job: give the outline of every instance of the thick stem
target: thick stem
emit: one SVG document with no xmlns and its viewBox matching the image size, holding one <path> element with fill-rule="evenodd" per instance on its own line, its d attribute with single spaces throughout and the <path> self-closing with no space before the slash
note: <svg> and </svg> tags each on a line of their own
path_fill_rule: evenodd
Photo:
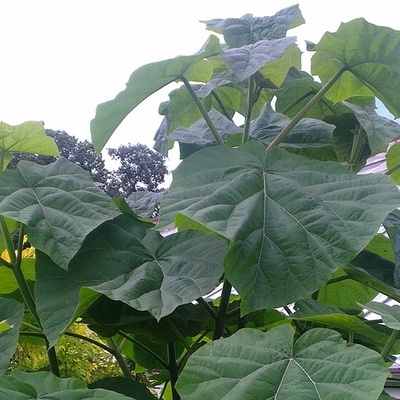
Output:
<svg viewBox="0 0 400 400">
<path fill-rule="evenodd" d="M 195 300 L 204 307 L 215 321 L 217 318 L 217 313 L 204 298 L 199 298 Z"/>
<path fill-rule="evenodd" d="M 360 124 L 358 131 L 354 134 L 352 144 L 351 152 L 349 160 L 349 168 L 353 169 L 355 163 L 362 143 L 362 139 L 361 139 L 363 127 Z"/>
<path fill-rule="evenodd" d="M 292 130 L 300 121 L 312 108 L 325 94 L 336 82 L 347 68 L 343 67 L 336 72 L 336 73 L 321 89 L 296 115 L 291 121 L 278 135 L 270 144 L 267 148 L 267 152 L 281 143 Z"/>
<path fill-rule="evenodd" d="M 227 118 L 232 121 L 232 118 L 229 113 L 224 104 L 221 100 L 219 96 L 213 91 L 212 93 L 211 91 L 211 95 L 214 97 L 221 109 L 226 118 Z"/>
<path fill-rule="evenodd" d="M 384 360 L 386 360 L 386 359 L 390 353 L 391 350 L 397 338 L 399 331 L 397 330 L 393 330 L 390 336 L 381 352 L 381 355 Z"/>
<path fill-rule="evenodd" d="M 46 338 L 45 340 L 47 351 L 48 361 L 49 359 L 50 372 L 51 372 L 58 377 L 60 377 L 60 373 L 57 356 L 56 353 L 54 346 L 53 347 L 49 347 L 49 344 Z"/>
<path fill-rule="evenodd" d="M 118 349 L 117 345 L 112 337 L 106 339 L 108 346 L 113 350 L 112 353 L 121 369 L 125 377 L 129 379 L 133 379 L 131 372 L 128 367 L 123 356 Z"/>
<path fill-rule="evenodd" d="M 230 297 L 232 289 L 232 285 L 228 281 L 226 278 L 224 280 L 219 307 L 217 314 L 217 318 L 215 324 L 213 336 L 213 340 L 219 339 L 222 335 L 224 331 L 227 317 L 227 312 L 229 304 Z"/>
<path fill-rule="evenodd" d="M 188 81 L 185 77 L 181 76 L 180 78 L 183 82 L 188 90 L 194 101 L 199 110 L 206 122 L 217 143 L 220 145 L 224 145 L 224 143 L 222 139 L 218 133 L 212 121 L 209 116 L 207 111 L 204 107 L 200 100 L 197 96 L 192 87 Z"/>
<path fill-rule="evenodd" d="M 173 342 L 168 344 L 168 362 L 169 368 L 168 368 L 170 376 L 170 380 L 172 395 L 172 399 L 175 400 L 179 400 L 181 399 L 179 394 L 178 393 L 175 388 L 176 383 L 178 379 L 178 368 L 176 360 L 176 356 L 175 343 L 174 344 Z"/>
<path fill-rule="evenodd" d="M 254 104 L 254 91 L 255 81 L 254 77 L 250 76 L 248 80 L 248 93 L 247 108 L 245 118 L 245 122 L 243 136 L 242 143 L 247 143 L 249 140 L 249 134 L 250 130 L 251 118 L 252 113 Z"/>
</svg>

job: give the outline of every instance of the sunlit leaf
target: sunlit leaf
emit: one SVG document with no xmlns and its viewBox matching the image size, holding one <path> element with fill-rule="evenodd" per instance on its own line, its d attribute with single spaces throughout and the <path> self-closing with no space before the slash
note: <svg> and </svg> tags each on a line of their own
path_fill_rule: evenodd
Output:
<svg viewBox="0 0 400 400">
<path fill-rule="evenodd" d="M 193 80 L 197 82 L 207 81 L 212 76 L 212 67 L 204 58 L 217 54 L 221 51 L 218 39 L 214 36 L 210 36 L 209 40 L 202 50 L 197 54 L 190 56 L 180 56 L 176 58 L 145 65 L 133 72 L 126 85 L 126 89 L 119 93 L 116 98 L 105 103 L 98 105 L 95 118 L 91 122 L 92 141 L 97 152 L 101 151 L 115 130 L 130 112 L 138 105 L 149 96 L 165 86 L 184 77 L 188 80 Z"/>
<path fill-rule="evenodd" d="M 318 75 L 324 84 L 340 70 L 344 71 L 338 80 L 325 96 L 334 102 L 346 100 L 354 96 L 374 96 L 380 99 L 390 112 L 396 117 L 400 117 L 400 99 L 398 95 L 400 88 L 400 32 L 389 28 L 374 25 L 361 18 L 346 23 L 342 23 L 336 33 L 326 32 L 315 48 L 316 52 L 312 58 L 312 75 Z"/>
<path fill-rule="evenodd" d="M 390 328 L 396 330 L 400 330 L 400 306 L 395 304 L 391 306 L 383 303 L 375 302 L 369 302 L 363 306 L 368 309 L 368 310 L 381 316 L 384 324 Z"/>
<path fill-rule="evenodd" d="M 28 153 L 55 156 L 59 156 L 59 152 L 56 144 L 53 138 L 47 136 L 42 122 L 29 121 L 15 126 L 9 125 L 3 122 L 0 122 L 0 160 L 3 160 L 0 164 L 0 171 L 4 170 L 12 157 L 12 153 Z"/>
</svg>

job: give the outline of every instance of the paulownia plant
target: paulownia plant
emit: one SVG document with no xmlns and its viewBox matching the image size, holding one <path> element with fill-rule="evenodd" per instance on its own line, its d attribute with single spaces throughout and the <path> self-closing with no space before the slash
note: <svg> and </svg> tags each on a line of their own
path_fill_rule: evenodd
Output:
<svg viewBox="0 0 400 400">
<path fill-rule="evenodd" d="M 205 20 L 206 28 L 213 32 L 199 52 L 146 65 L 133 72 L 124 90 L 112 100 L 99 105 L 91 125 L 93 144 L 99 153 L 126 116 L 142 101 L 170 83 L 181 83 L 158 108 L 163 120 L 155 136 L 155 148 L 165 156 L 176 142 L 182 159 L 165 194 L 138 196 L 137 204 L 107 197 L 90 179 L 89 174 L 61 158 L 46 167 L 21 160 L 16 171 L 4 170 L 12 152 L 57 152 L 34 122 L 15 127 L 0 126 L 2 172 L 0 176 L 0 273 L 4 278 L 0 285 L 0 394 L 15 399 L 54 398 L 209 399 L 297 399 L 350 399 L 371 400 L 391 398 L 384 390 L 393 356 L 399 352 L 397 309 L 382 308 L 371 302 L 379 292 L 400 302 L 399 271 L 400 194 L 397 188 L 399 159 L 396 145 L 389 150 L 387 174 L 367 174 L 364 168 L 371 157 L 383 152 L 400 134 L 399 124 L 376 113 L 376 98 L 396 117 L 400 117 L 400 32 L 374 25 L 361 18 L 341 25 L 336 33 L 326 33 L 317 45 L 311 45 L 311 72 L 302 71 L 298 41 L 287 32 L 304 22 L 298 6 L 289 7 L 270 17 L 252 17 Z M 85 338 L 114 355 L 124 377 L 109 377 L 92 383 L 61 377 L 56 347 L 61 335 L 74 335 L 69 326 L 76 322 L 86 324 L 100 339 Z M 42 339 L 49 358 L 49 372 L 9 371 L 9 363 L 20 337 Z M 35 265 L 22 256 L 25 234 L 35 250 Z M 159 219 L 156 224 L 147 217 L 161 199 Z M 41 146 L 24 147 L 21 132 Z M 381 314 L 382 320 L 367 320 L 365 309 Z"/>
</svg>

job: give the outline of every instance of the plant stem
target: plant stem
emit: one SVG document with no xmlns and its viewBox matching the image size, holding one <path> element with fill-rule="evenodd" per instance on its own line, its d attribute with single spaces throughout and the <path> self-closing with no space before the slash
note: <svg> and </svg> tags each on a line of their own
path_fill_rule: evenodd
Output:
<svg viewBox="0 0 400 400">
<path fill-rule="evenodd" d="M 391 168 L 386 171 L 385 173 L 386 175 L 390 175 L 399 169 L 400 169 L 400 163 L 397 164 Z"/>
<path fill-rule="evenodd" d="M 285 114 L 298 104 L 300 103 L 307 98 L 318 93 L 314 90 L 311 90 L 305 93 L 294 101 L 294 102 L 288 105 L 285 109 L 280 112 L 283 114 Z"/>
<path fill-rule="evenodd" d="M 254 92 L 255 81 L 254 77 L 250 76 L 248 80 L 248 93 L 247 108 L 245 118 L 245 122 L 243 136 L 242 143 L 247 143 L 249 140 L 249 134 L 250 130 L 251 118 L 252 113 L 254 104 L 254 96 L 253 98 Z"/>
<path fill-rule="evenodd" d="M 46 337 L 45 340 L 47 351 L 48 361 L 49 359 L 50 372 L 51 372 L 58 377 L 60 377 L 60 372 L 58 364 L 58 361 L 56 353 L 54 346 L 53 347 L 49 347 L 49 343 Z"/>
<path fill-rule="evenodd" d="M 217 318 L 215 324 L 213 336 L 213 340 L 216 340 L 220 338 L 224 332 L 227 315 L 227 311 L 228 309 L 232 286 L 225 277 L 224 281 L 221 296 L 219 307 L 217 314 Z"/>
<path fill-rule="evenodd" d="M 346 69 L 348 68 L 344 66 L 338 70 L 335 74 L 321 89 L 296 115 L 290 122 L 278 135 L 270 144 L 267 148 L 267 152 L 281 143 L 292 130 L 300 121 L 337 81 Z"/>
<path fill-rule="evenodd" d="M 227 118 L 232 121 L 232 118 L 229 113 L 224 104 L 221 100 L 219 96 L 213 91 L 212 90 L 211 95 L 214 97 L 218 104 L 221 108 L 222 111 L 226 118 Z"/>
<path fill-rule="evenodd" d="M 133 379 L 131 372 L 128 367 L 123 356 L 119 350 L 113 338 L 111 337 L 106 339 L 108 346 L 113 350 L 112 353 L 121 369 L 125 377 L 129 379 Z"/>
<path fill-rule="evenodd" d="M 356 133 L 354 133 L 353 138 L 352 144 L 350 157 L 349 160 L 349 168 L 353 169 L 356 160 L 360 149 L 361 143 L 362 127 L 360 124 L 359 127 Z"/>
<path fill-rule="evenodd" d="M 178 368 L 176 360 L 176 356 L 175 343 L 173 342 L 168 344 L 168 362 L 169 368 L 168 368 L 170 376 L 170 380 L 172 395 L 172 399 L 175 400 L 181 400 L 180 396 L 176 390 L 175 385 L 178 379 Z"/>
<path fill-rule="evenodd" d="M 182 334 L 177 328 L 173 322 L 169 319 L 168 318 L 167 322 L 169 326 L 175 334 L 187 351 L 187 352 L 192 353 L 193 351 L 186 341 Z"/>
<path fill-rule="evenodd" d="M 381 352 L 381 355 L 384 360 L 387 358 L 397 338 L 399 331 L 397 330 L 393 330 L 390 336 Z"/>
<path fill-rule="evenodd" d="M 195 300 L 204 307 L 215 321 L 216 317 L 217 319 L 217 313 L 204 298 L 199 298 Z"/>
<path fill-rule="evenodd" d="M 119 331 L 118 334 L 130 342 L 136 345 L 144 350 L 159 362 L 164 368 L 168 370 L 169 368 L 169 364 L 157 354 L 140 342 L 121 331 Z"/>
<path fill-rule="evenodd" d="M 180 78 L 183 82 L 188 90 L 194 101 L 199 110 L 206 122 L 217 143 L 220 145 L 224 145 L 224 143 L 222 139 L 218 133 L 212 121 L 209 116 L 207 111 L 195 93 L 192 87 L 188 81 L 185 77 L 181 76 Z"/>
<path fill-rule="evenodd" d="M 10 234 L 4 216 L 0 216 L 0 235 L 1 233 L 3 239 L 6 246 L 6 250 L 7 250 L 10 260 L 11 265 L 16 263 L 16 258 L 14 246 L 13 246 Z"/>
</svg>

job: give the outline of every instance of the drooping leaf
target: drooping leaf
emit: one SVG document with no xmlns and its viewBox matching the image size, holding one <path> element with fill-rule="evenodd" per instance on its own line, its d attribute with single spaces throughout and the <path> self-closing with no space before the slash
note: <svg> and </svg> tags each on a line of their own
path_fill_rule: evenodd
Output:
<svg viewBox="0 0 400 400">
<path fill-rule="evenodd" d="M 391 306 L 383 303 L 375 302 L 369 302 L 363 306 L 373 312 L 381 316 L 383 323 L 391 329 L 396 330 L 400 330 L 400 306 L 395 304 Z"/>
<path fill-rule="evenodd" d="M 234 244 L 225 260 L 225 273 L 242 298 L 242 313 L 247 313 L 258 309 L 282 306 L 310 294 L 321 287 L 336 269 L 342 267 L 364 248 L 374 235 L 387 214 L 399 204 L 399 192 L 387 176 L 353 174 L 339 164 L 309 160 L 277 148 L 265 155 L 264 145 L 253 141 L 236 149 L 217 147 L 203 149 L 183 161 L 174 173 L 174 180 L 161 204 L 160 228 L 171 225 L 174 221 L 179 228 L 210 230 L 230 240 Z"/>
<path fill-rule="evenodd" d="M 284 140 L 281 144 L 281 147 L 297 148 L 310 147 L 320 147 L 332 145 L 332 136 L 335 126 L 316 119 L 311 119 L 307 118 L 301 120 Z M 261 111 L 260 116 L 252 122 L 250 133 L 251 137 L 261 141 L 267 145 L 271 143 L 274 138 L 288 125 L 291 119 L 284 115 L 275 112 L 269 104 L 266 104 Z"/>
<path fill-rule="evenodd" d="M 215 19 L 207 21 L 203 21 L 209 30 L 223 34 L 227 44 L 232 47 L 238 47 L 249 44 L 255 43 L 264 39 L 277 39 L 286 36 L 287 30 L 297 27 L 305 22 L 302 16 L 298 5 L 295 5 L 281 10 L 273 16 L 261 17 L 255 17 L 251 14 L 247 14 L 240 18 Z"/>
<path fill-rule="evenodd" d="M 16 370 L 14 370 L 11 376 L 4 376 L 0 377 L 0 392 L 1 398 L 17 400 L 35 400 L 39 399 L 64 400 L 66 399 L 71 400 L 107 399 L 112 400 L 135 400 L 135 397 L 128 397 L 113 391 L 102 389 L 88 389 L 84 382 L 75 378 L 67 378 L 61 379 L 49 372 L 34 372 L 30 373 Z"/>
<path fill-rule="evenodd" d="M 125 214 L 101 225 L 86 238 L 80 251 L 71 262 L 67 272 L 59 268 L 47 257 L 39 252 L 37 258 L 37 272 L 35 288 L 37 307 L 46 335 L 51 343 L 55 342 L 58 336 L 69 324 L 78 304 L 80 289 L 86 287 L 107 295 L 112 299 L 122 301 L 137 310 L 148 311 L 158 319 L 169 314 L 178 306 L 190 302 L 214 289 L 223 273 L 222 266 L 227 247 L 223 241 L 212 235 L 205 235 L 199 232 L 184 232 L 164 238 L 156 232 L 148 233 L 147 228 L 150 224 L 141 222 L 129 215 Z M 56 312 L 62 308 L 63 313 Z"/>
<path fill-rule="evenodd" d="M 390 112 L 396 117 L 400 117 L 400 99 L 398 95 L 400 87 L 400 32 L 386 27 L 377 26 L 368 22 L 362 17 L 346 23 L 342 23 L 336 33 L 326 32 L 314 49 L 316 53 L 312 56 L 311 67 L 312 75 L 318 75 L 323 83 L 328 82 L 338 71 L 343 70 L 339 78 L 325 96 L 334 102 L 346 100 L 354 96 L 374 96 L 380 99 Z"/>
<path fill-rule="evenodd" d="M 14 126 L 10 125 L 0 121 L 0 161 L 0 171 L 3 171 L 12 157 L 12 153 L 28 153 L 55 156 L 59 156 L 59 152 L 54 139 L 46 135 L 42 122 L 30 121 Z"/>
<path fill-rule="evenodd" d="M 221 53 L 221 57 L 240 81 L 241 81 L 253 75 L 268 64 L 269 62 L 277 60 L 282 57 L 289 48 L 295 43 L 296 39 L 294 36 L 285 38 L 270 40 L 263 40 L 259 41 L 254 44 L 245 45 L 238 48 L 229 49 Z M 290 65 L 287 68 L 288 71 Z"/>
<path fill-rule="evenodd" d="M 18 164 L 18 171 L 6 171 L 0 175 L 0 214 L 26 224 L 29 239 L 33 246 L 49 255 L 61 268 L 67 269 L 69 262 L 79 249 L 85 236 L 103 222 L 120 214 L 118 210 L 110 198 L 94 185 L 88 173 L 61 157 L 54 163 L 43 166 L 32 162 L 22 161 Z"/>
<path fill-rule="evenodd" d="M 192 355 L 177 382 L 177 389 L 183 399 L 192 400 L 206 398 L 210 400 L 226 398 L 234 400 L 267 399 L 280 398 L 290 400 L 316 400 L 336 398 L 356 398 L 368 400 L 375 400 L 381 393 L 388 374 L 388 370 L 379 354 L 367 348 L 357 345 L 348 346 L 337 332 L 327 329 L 311 329 L 294 342 L 294 330 L 286 324 L 266 332 L 249 329 L 240 330 L 229 338 L 208 343 Z"/>
<path fill-rule="evenodd" d="M 388 145 L 391 141 L 400 136 L 400 127 L 398 123 L 392 120 L 390 120 L 377 114 L 374 110 L 366 108 L 362 108 L 359 106 L 348 102 L 344 102 L 345 105 L 353 111 L 356 118 L 366 133 L 368 138 L 368 142 L 372 155 L 374 155 L 380 152 L 386 151 Z"/>
<path fill-rule="evenodd" d="M 8 299 L 0 297 L 0 321 L 5 322 L 8 328 L 0 332 L 0 374 L 6 373 L 10 363 L 11 358 L 13 355 L 17 345 L 19 334 L 19 330 L 24 314 L 24 305 L 12 299 Z"/>
<path fill-rule="evenodd" d="M 387 168 L 391 177 L 395 182 L 398 186 L 400 183 L 400 168 L 397 167 L 400 165 L 400 143 L 396 143 L 392 146 L 391 146 L 386 154 L 386 162 Z"/>
<path fill-rule="evenodd" d="M 93 144 L 97 152 L 101 151 L 115 130 L 130 112 L 138 105 L 149 96 L 165 86 L 184 77 L 188 80 L 193 80 L 197 82 L 202 82 L 206 81 L 211 77 L 212 71 L 212 67 L 205 58 L 217 54 L 221 51 L 218 40 L 215 36 L 211 35 L 208 41 L 202 50 L 197 54 L 190 56 L 180 56 L 173 59 L 157 62 L 143 66 L 133 72 L 126 85 L 126 89 L 119 93 L 114 100 L 98 105 L 95 118 L 91 122 L 91 131 Z"/>
</svg>

